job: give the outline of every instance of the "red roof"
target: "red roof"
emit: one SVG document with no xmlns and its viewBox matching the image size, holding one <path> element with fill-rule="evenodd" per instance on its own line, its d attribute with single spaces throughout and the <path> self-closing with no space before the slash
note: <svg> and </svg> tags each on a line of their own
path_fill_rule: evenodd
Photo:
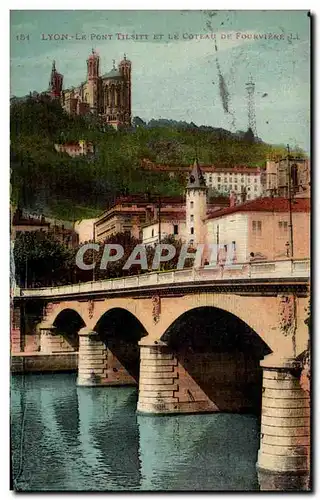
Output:
<svg viewBox="0 0 320 500">
<path fill-rule="evenodd" d="M 207 219 L 215 218 L 227 215 L 238 212 L 289 212 L 289 200 L 286 198 L 273 198 L 270 197 L 266 198 L 258 198 L 235 206 L 222 209 L 215 212 L 208 216 Z M 310 212 L 310 198 L 298 198 L 293 200 L 292 201 L 292 212 Z"/>
<path fill-rule="evenodd" d="M 256 166 L 252 167 L 245 165 L 236 165 L 230 166 L 230 164 L 222 164 L 212 165 L 200 164 L 200 168 L 203 172 L 207 172 L 211 173 L 216 172 L 229 173 L 259 173 L 261 170 L 261 168 Z M 143 159 L 141 163 L 142 167 L 152 170 L 163 171 L 176 172 L 174 171 L 187 172 L 187 174 L 192 166 L 172 165 L 165 165 L 157 164 L 147 159 Z"/>
</svg>

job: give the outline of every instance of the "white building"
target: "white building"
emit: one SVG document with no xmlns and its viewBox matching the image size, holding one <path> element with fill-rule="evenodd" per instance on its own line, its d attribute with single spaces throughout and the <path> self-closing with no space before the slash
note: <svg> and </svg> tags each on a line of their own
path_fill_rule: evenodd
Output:
<svg viewBox="0 0 320 500">
<path fill-rule="evenodd" d="M 246 192 L 246 200 L 251 200 L 260 197 L 262 194 L 261 173 L 261 169 L 256 167 L 236 167 L 232 168 L 220 167 L 213 167 L 203 167 L 202 169 L 206 182 L 207 188 L 212 188 L 219 192 L 229 194 L 233 191 L 236 195 L 237 202 L 241 202 L 241 193 Z"/>
<path fill-rule="evenodd" d="M 161 225 L 160 230 L 161 232 L 161 236 L 160 240 L 162 240 L 169 236 L 173 235 L 176 240 L 180 240 L 185 241 L 186 237 L 186 227 L 185 214 L 183 214 L 183 218 L 181 219 L 176 218 L 171 221 L 161 221 Z M 144 225 L 142 228 L 142 239 L 144 244 L 149 245 L 154 245 L 159 242 L 159 221 L 154 221 L 153 223 Z"/>
</svg>

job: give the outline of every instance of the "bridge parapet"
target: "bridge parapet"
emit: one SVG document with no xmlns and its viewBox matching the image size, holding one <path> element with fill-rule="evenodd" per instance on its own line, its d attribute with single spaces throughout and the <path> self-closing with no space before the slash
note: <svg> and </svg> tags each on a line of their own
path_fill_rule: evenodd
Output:
<svg viewBox="0 0 320 500">
<path fill-rule="evenodd" d="M 150 287 L 157 285 L 164 285 L 188 283 L 215 282 L 225 281 L 227 278 L 236 282 L 244 279 L 273 278 L 309 278 L 310 274 L 310 259 L 303 259 L 295 260 L 287 259 L 286 260 L 255 262 L 250 262 L 234 264 L 229 266 L 207 266 L 198 269 L 192 268 L 174 271 L 152 272 L 140 275 L 68 285 L 31 289 L 22 289 L 16 288 L 14 292 L 14 297 L 53 297 L 103 291 L 121 290 Z"/>
</svg>

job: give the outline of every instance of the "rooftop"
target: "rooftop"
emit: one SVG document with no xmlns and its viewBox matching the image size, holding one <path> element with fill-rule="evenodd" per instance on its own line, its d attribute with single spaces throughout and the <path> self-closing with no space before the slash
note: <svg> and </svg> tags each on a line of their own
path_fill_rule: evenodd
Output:
<svg viewBox="0 0 320 500">
<path fill-rule="evenodd" d="M 112 69 L 112 70 L 102 76 L 102 79 L 117 79 L 122 78 L 122 76 L 120 72 L 115 68 Z"/>
<path fill-rule="evenodd" d="M 234 213 L 239 212 L 289 212 L 289 200 L 286 198 L 280 198 L 282 197 L 274 198 L 269 197 L 267 198 L 259 198 L 231 207 L 221 209 L 216 211 L 210 215 L 207 216 L 207 219 L 217 218 Z M 292 201 L 292 212 L 310 212 L 310 198 L 298 198 L 293 200 Z"/>
<path fill-rule="evenodd" d="M 202 172 L 215 173 L 213 172 L 230 173 L 253 173 L 258 174 L 261 170 L 261 168 L 256 166 L 252 167 L 245 165 L 235 165 L 231 166 L 228 164 L 218 164 L 212 165 L 204 164 L 200 167 Z M 141 163 L 142 168 L 150 170 L 164 171 L 173 172 L 188 172 L 190 167 L 181 165 L 163 165 L 154 163 L 147 159 L 143 159 Z"/>
<path fill-rule="evenodd" d="M 197 188 L 206 189 L 206 183 L 199 165 L 198 160 L 199 159 L 195 159 L 189 178 L 187 186 L 187 189 L 193 189 Z"/>
</svg>

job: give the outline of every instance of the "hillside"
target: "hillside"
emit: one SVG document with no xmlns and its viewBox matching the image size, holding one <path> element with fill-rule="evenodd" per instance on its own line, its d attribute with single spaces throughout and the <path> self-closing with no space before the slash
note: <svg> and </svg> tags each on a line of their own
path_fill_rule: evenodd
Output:
<svg viewBox="0 0 320 500">
<path fill-rule="evenodd" d="M 68 116 L 58 103 L 45 97 L 31 98 L 21 101 L 12 101 L 10 109 L 11 119 L 11 186 L 12 204 L 50 216 L 71 220 L 88 217 L 93 217 L 109 206 L 117 195 L 149 192 L 169 195 L 182 194 L 184 187 L 182 179 L 169 179 L 166 173 L 140 171 L 141 159 L 146 158 L 160 164 L 191 166 L 196 150 L 200 163 L 233 165 L 244 164 L 250 166 L 263 165 L 267 157 L 273 154 L 282 156 L 286 152 L 282 146 L 271 146 L 260 141 L 254 142 L 249 132 L 233 134 L 225 130 L 166 120 L 152 120 L 147 124 L 137 117 L 133 120 L 133 126 L 130 130 L 115 131 L 106 127 L 93 117 Z M 80 139 L 89 140 L 94 143 L 95 153 L 93 158 L 72 158 L 65 154 L 57 153 L 54 148 L 54 143 Z"/>
</svg>

